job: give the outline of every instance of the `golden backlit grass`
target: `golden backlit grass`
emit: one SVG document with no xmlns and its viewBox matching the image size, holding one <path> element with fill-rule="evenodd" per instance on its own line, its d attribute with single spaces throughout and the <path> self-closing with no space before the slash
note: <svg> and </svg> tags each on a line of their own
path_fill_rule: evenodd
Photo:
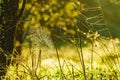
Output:
<svg viewBox="0 0 120 80">
<path fill-rule="evenodd" d="M 44 49 L 43 47 L 41 48 L 36 47 L 32 48 L 26 47 L 23 46 L 22 54 L 16 58 L 16 63 L 10 65 L 7 72 L 6 76 L 6 80 L 17 80 L 15 79 L 22 80 L 61 80 L 65 79 L 70 80 L 83 80 L 84 78 L 84 76 L 81 63 L 79 58 L 77 48 L 75 45 L 67 45 L 60 47 L 62 48 L 57 49 L 58 53 L 58 55 L 54 47 L 50 49 L 46 47 Z M 92 44 L 88 43 L 86 47 L 82 47 L 83 54 L 85 66 L 85 68 L 87 80 L 92 80 L 90 79 L 97 80 L 104 80 L 108 79 L 115 80 L 120 79 L 119 70 L 119 53 L 120 43 L 119 39 L 109 40 L 102 39 L 102 40 L 95 41 L 94 44 Z M 92 53 L 94 55 L 91 57 Z M 18 65 L 15 64 L 18 63 Z M 81 49 L 80 47 L 79 49 Z M 94 59 L 91 59 L 92 58 Z"/>
</svg>

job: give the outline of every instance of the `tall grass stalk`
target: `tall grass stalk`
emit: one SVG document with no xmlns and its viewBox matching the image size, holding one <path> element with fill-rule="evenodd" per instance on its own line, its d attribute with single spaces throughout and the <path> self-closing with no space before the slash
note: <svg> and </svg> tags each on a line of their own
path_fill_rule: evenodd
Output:
<svg viewBox="0 0 120 80">
<path fill-rule="evenodd" d="M 56 52 L 58 61 L 61 74 L 61 78 L 63 79 L 63 78 L 67 79 L 64 74 L 62 68 L 60 60 L 58 51 L 56 47 L 55 48 Z"/>
<path fill-rule="evenodd" d="M 99 38 L 97 39 L 102 47 L 103 50 L 107 57 L 108 56 L 112 56 L 116 54 L 112 53 L 111 53 L 106 44 Z M 117 68 L 118 68 L 116 64 L 116 62 L 113 58 L 112 60 L 108 57 L 107 59 L 109 60 L 108 65 L 109 65 L 108 68 L 109 68 L 115 65 L 116 67 Z"/>
<path fill-rule="evenodd" d="M 81 49 L 77 48 L 79 59 L 81 63 L 83 72 L 84 78 L 84 80 L 87 80 L 85 67 L 83 55 L 83 53 Z"/>
<path fill-rule="evenodd" d="M 40 48 L 39 53 L 38 57 L 39 55 L 37 63 L 36 70 L 39 68 L 40 70 L 40 78 L 41 76 L 41 57 L 42 59 L 41 54 L 41 49 Z"/>
<path fill-rule="evenodd" d="M 71 71 L 69 67 L 69 66 L 65 60 L 64 60 L 63 64 L 64 62 L 63 66 L 65 63 L 65 65 L 67 69 L 70 73 L 72 75 Z"/>
<path fill-rule="evenodd" d="M 74 73 L 74 68 L 72 64 L 72 79 L 75 80 Z"/>
<path fill-rule="evenodd" d="M 29 66 L 21 64 L 21 66 L 25 68 L 25 70 L 27 70 L 28 71 L 31 78 L 31 79 L 35 80 L 39 80 L 39 77 L 37 75 Z"/>
<path fill-rule="evenodd" d="M 94 53 L 94 40 L 93 38 L 91 42 L 92 46 L 91 57 L 91 80 L 93 80 L 93 73 L 92 73 L 94 65 L 93 67 L 93 62 L 94 60 L 93 59 L 94 55 L 93 57 Z"/>
<path fill-rule="evenodd" d="M 87 80 L 85 68 L 84 57 L 83 58 L 83 53 L 82 40 L 82 34 L 81 33 L 77 33 L 77 35 L 79 38 L 79 42 L 80 48 L 77 47 L 78 55 L 80 61 L 82 66 L 84 76 L 84 80 Z M 79 29 L 79 28 L 78 27 L 78 29 Z"/>
</svg>

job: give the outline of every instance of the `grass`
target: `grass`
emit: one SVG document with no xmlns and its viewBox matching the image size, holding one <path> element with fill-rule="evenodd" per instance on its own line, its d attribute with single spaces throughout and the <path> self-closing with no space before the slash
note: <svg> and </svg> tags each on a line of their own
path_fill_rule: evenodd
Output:
<svg viewBox="0 0 120 80">
<path fill-rule="evenodd" d="M 82 64 L 80 59 L 81 55 L 79 57 L 77 49 L 81 49 L 71 45 L 72 44 L 64 46 L 59 49 L 53 49 L 41 48 L 40 51 L 37 47 L 32 50 L 34 51 L 30 51 L 33 49 L 25 48 L 24 46 L 22 53 L 22 55 L 18 55 L 16 59 L 16 63 L 10 65 L 7 71 L 7 73 L 4 80 L 118 80 L 120 79 L 119 64 L 119 53 L 118 54 L 119 50 L 119 39 L 113 39 L 114 45 L 108 40 L 103 39 L 104 43 L 99 43 L 99 41 L 94 42 L 94 44 L 95 45 L 87 44 L 88 46 L 82 48 L 83 57 L 84 63 L 84 65 Z M 116 53 L 113 47 L 114 47 L 115 45 L 116 47 Z M 95 47 L 92 49 L 93 45 Z M 91 53 L 92 55 L 92 57 L 91 58 Z M 18 64 L 18 65 L 15 64 L 19 63 Z M 107 50 L 106 48 L 107 46 Z M 90 61 L 92 60 L 92 62 Z"/>
</svg>

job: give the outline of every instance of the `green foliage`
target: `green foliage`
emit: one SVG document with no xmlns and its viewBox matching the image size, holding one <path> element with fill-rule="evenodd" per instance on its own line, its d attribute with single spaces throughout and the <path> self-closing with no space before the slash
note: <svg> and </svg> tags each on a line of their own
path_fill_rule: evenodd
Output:
<svg viewBox="0 0 120 80">
<path fill-rule="evenodd" d="M 36 1 L 32 0 L 34 1 L 29 1 L 26 5 L 25 15 L 22 16 L 26 17 L 24 19 L 30 20 L 29 22 L 25 22 L 24 26 L 25 30 L 27 27 L 35 27 L 33 28 L 37 27 L 34 25 L 38 24 L 41 27 L 46 27 L 50 30 L 52 37 L 52 39 L 55 41 L 53 42 L 59 44 L 57 45 L 61 45 L 62 41 L 57 41 L 60 40 L 60 38 L 57 37 L 61 37 L 62 40 L 63 39 L 67 40 L 66 39 L 70 41 L 71 39 L 67 38 L 69 39 L 65 38 L 70 36 L 72 39 L 72 36 L 76 35 L 76 31 L 75 31 L 77 20 L 77 18 L 79 14 L 79 9 L 78 11 L 77 7 L 80 6 L 80 2 L 77 0 L 72 1 L 70 0 L 63 1 L 59 0 L 50 0 L 46 1 L 46 2 L 42 0 L 43 1 Z M 60 42 L 60 44 L 59 43 L 56 42 Z"/>
<path fill-rule="evenodd" d="M 44 0 L 40 1 L 33 1 L 35 0 L 28 2 L 26 5 L 25 15 L 22 15 L 26 17 L 24 18 L 31 21 L 27 22 L 25 22 L 24 27 L 24 28 L 29 27 L 37 27 L 34 25 L 39 24 L 40 27 L 46 27 L 50 30 L 53 42 L 54 42 L 54 45 L 58 47 L 58 46 L 62 45 L 67 42 L 70 43 L 77 44 L 79 45 L 80 43 L 79 38 L 80 40 L 80 35 L 82 35 L 83 40 L 92 38 L 96 39 L 98 37 L 99 33 L 94 26 L 95 26 L 100 23 L 102 23 L 98 26 L 101 26 L 101 24 L 104 24 L 103 19 L 100 18 L 102 17 L 98 15 L 101 14 L 101 9 L 99 7 L 101 6 L 96 6 L 100 9 L 96 10 L 96 8 L 93 8 L 94 12 L 85 12 L 83 11 L 88 9 L 84 9 L 85 7 L 83 3 L 82 3 L 78 0 L 49 0 L 45 2 Z M 103 26 L 99 29 L 105 28 L 105 26 Z M 96 17 L 97 15 L 98 17 L 97 19 Z M 94 17 L 95 16 L 95 18 L 91 18 Z M 101 20 L 103 21 L 98 21 Z M 97 32 L 97 36 L 96 34 Z M 27 14 L 29 15 L 26 15 Z"/>
<path fill-rule="evenodd" d="M 0 4 L 1 4 L 5 1 L 2 0 L 0 0 Z"/>
<path fill-rule="evenodd" d="M 32 18 L 33 22 L 34 24 L 34 22 L 36 23 L 40 22 L 39 24 L 43 27 L 56 27 L 54 28 L 60 27 L 58 28 L 63 27 L 61 28 L 65 30 L 68 28 L 64 29 L 64 28 L 69 25 L 74 26 L 76 22 L 76 17 L 78 16 L 79 12 L 79 11 L 75 9 L 75 3 L 72 1 L 68 0 L 64 1 L 58 0 L 48 0 L 48 1 L 44 3 L 44 1 L 36 2 L 34 6 L 32 6 L 31 5 L 31 2 L 29 5 L 29 2 L 26 6 L 26 9 L 29 9 L 30 7 L 30 6 L 32 7 L 33 7 L 30 12 L 29 18 Z M 75 2 L 78 3 L 80 6 L 80 2 L 79 1 Z"/>
</svg>

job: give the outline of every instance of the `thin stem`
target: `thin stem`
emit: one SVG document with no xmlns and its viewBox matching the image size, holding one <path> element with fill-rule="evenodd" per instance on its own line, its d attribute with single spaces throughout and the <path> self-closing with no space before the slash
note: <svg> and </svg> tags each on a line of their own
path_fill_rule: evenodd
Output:
<svg viewBox="0 0 120 80">
<path fill-rule="evenodd" d="M 74 69 L 72 64 L 72 76 L 73 80 L 75 80 L 74 73 Z"/>
<path fill-rule="evenodd" d="M 81 49 L 77 48 L 78 54 L 82 67 L 84 76 L 84 80 L 87 80 L 86 75 L 85 66 L 83 54 L 82 41 L 82 37 L 81 33 L 77 33 L 77 35 L 78 35 L 80 39 L 79 38 L 80 48 Z"/>
<path fill-rule="evenodd" d="M 93 72 L 92 74 L 93 66 L 93 58 L 94 46 L 94 39 L 92 39 L 92 43 L 91 41 L 92 45 L 92 49 L 91 54 L 91 80 L 93 80 Z"/>
<path fill-rule="evenodd" d="M 80 31 L 80 34 L 77 30 L 76 33 L 77 31 L 77 36 L 79 37 L 80 49 L 80 51 L 77 47 L 78 54 L 82 67 L 84 76 L 84 80 L 87 80 L 86 75 L 85 67 L 83 55 L 82 42 L 82 34 Z M 79 12 L 80 11 L 81 13 L 82 8 L 82 4 L 80 4 Z M 78 25 L 76 28 L 76 31 L 78 28 L 81 32 L 81 29 L 79 29 Z M 80 0 L 79 0 L 80 2 L 82 1 Z"/>
<path fill-rule="evenodd" d="M 58 60 L 61 73 L 61 77 L 62 75 L 66 80 L 66 78 L 62 70 L 61 62 L 60 61 L 59 54 L 57 48 L 55 48 L 57 54 L 57 58 Z"/>
<path fill-rule="evenodd" d="M 82 69 L 83 68 L 84 80 L 87 80 L 86 75 L 85 67 L 84 60 L 82 47 L 81 43 L 81 39 L 80 42 L 80 48 L 79 55 L 81 55 L 80 59 L 81 58 Z"/>
</svg>

